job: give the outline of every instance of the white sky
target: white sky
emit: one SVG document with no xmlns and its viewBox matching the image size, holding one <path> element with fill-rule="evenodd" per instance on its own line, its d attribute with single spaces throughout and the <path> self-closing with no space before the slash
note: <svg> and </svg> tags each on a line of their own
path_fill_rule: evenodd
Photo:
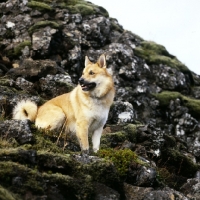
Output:
<svg viewBox="0 0 200 200">
<path fill-rule="evenodd" d="M 109 13 L 110 17 L 116 18 L 121 25 L 122 25 L 124 29 L 129 30 L 143 38 L 145 40 L 150 40 L 162 45 L 164 45 L 169 52 L 174 55 L 191 70 L 200 76 L 200 6 L 200 0 L 122 0 L 124 1 L 116 0 L 89 0 L 95 4 L 104 7 Z"/>
</svg>

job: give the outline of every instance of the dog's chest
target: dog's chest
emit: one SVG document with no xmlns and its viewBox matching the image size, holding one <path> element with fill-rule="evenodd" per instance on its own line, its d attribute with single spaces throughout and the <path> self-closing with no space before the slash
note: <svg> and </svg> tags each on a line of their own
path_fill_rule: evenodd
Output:
<svg viewBox="0 0 200 200">
<path fill-rule="evenodd" d="M 90 130 L 94 130 L 104 125 L 106 122 L 108 115 L 109 109 L 103 106 L 99 106 L 97 105 L 93 107 L 90 110 L 89 109 L 87 114 L 90 119 L 89 122 L 90 120 Z"/>
</svg>

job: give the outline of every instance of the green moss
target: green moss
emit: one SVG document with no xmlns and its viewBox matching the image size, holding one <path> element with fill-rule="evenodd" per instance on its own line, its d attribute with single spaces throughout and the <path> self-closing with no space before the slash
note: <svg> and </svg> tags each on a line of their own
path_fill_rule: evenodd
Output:
<svg viewBox="0 0 200 200">
<path fill-rule="evenodd" d="M 14 194 L 0 185 L 0 199 L 3 200 L 17 200 L 15 199 L 20 200 L 21 199 L 18 195 Z"/>
<path fill-rule="evenodd" d="M 8 161 L 10 162 L 0 162 L 0 174 L 1 180 L 5 187 L 10 188 L 10 190 L 15 191 L 15 186 L 12 184 L 11 183 L 15 177 L 19 177 L 22 179 L 23 183 L 23 184 L 20 188 L 18 185 L 17 191 L 19 194 L 23 194 L 28 190 L 30 190 L 38 194 L 43 194 L 44 192 L 42 179 L 41 175 L 36 171 L 38 170 L 33 170 L 25 166 L 12 162 Z"/>
<path fill-rule="evenodd" d="M 100 6 L 96 6 L 98 9 L 100 14 L 106 17 L 109 17 L 109 14 L 106 9 Z"/>
<path fill-rule="evenodd" d="M 111 29 L 114 30 L 115 30 L 121 33 L 123 32 L 123 28 L 117 24 L 115 22 L 116 19 L 112 18 L 110 18 L 111 25 Z"/>
<path fill-rule="evenodd" d="M 147 41 L 143 41 L 140 46 L 136 47 L 134 50 L 135 54 L 140 57 L 144 59 L 149 64 L 157 64 L 155 65 L 163 64 L 171 67 L 181 71 L 185 73 L 186 72 L 190 72 L 190 70 L 174 56 L 169 53 L 164 46 L 154 43 L 156 42 Z"/>
<path fill-rule="evenodd" d="M 38 151 L 39 150 L 47 151 L 57 153 L 63 153 L 63 150 L 56 145 L 56 142 L 51 141 L 49 135 L 42 130 L 37 130 L 34 134 L 33 132 L 35 142 L 30 148 Z"/>
<path fill-rule="evenodd" d="M 14 48 L 14 56 L 18 56 L 22 54 L 21 50 L 25 47 L 27 46 L 30 47 L 31 45 L 31 41 L 25 41 L 21 43 Z"/>
<path fill-rule="evenodd" d="M 1 149 L 5 148 L 4 149 L 13 147 L 17 147 L 19 145 L 15 139 L 13 138 L 6 139 L 1 137 L 0 138 L 0 149 L 3 148 Z"/>
<path fill-rule="evenodd" d="M 126 140 L 128 139 L 128 135 L 125 133 L 127 132 L 121 131 L 118 132 L 105 134 L 102 135 L 101 140 L 101 147 L 102 149 L 107 148 L 113 147 L 117 146 L 117 145 L 122 143 Z"/>
<path fill-rule="evenodd" d="M 169 166 L 171 165 L 175 168 L 173 169 L 175 174 L 190 178 L 194 176 L 198 169 L 198 165 L 193 162 L 190 158 L 181 153 L 177 150 L 170 148 L 162 151 L 162 159 L 165 164 Z"/>
<path fill-rule="evenodd" d="M 64 7 L 68 9 L 72 14 L 79 13 L 83 16 L 95 14 L 100 14 L 106 17 L 110 16 L 109 15 L 107 11 L 107 10 L 100 6 L 95 5 L 87 1 L 79 0 L 71 0 L 67 2 L 63 2 L 59 5 L 63 5 L 61 6 Z"/>
<path fill-rule="evenodd" d="M 4 77 L 0 77 L 0 85 L 6 86 L 10 86 L 12 82 L 12 79 L 9 79 Z"/>
<path fill-rule="evenodd" d="M 163 92 L 157 94 L 153 94 L 159 101 L 160 102 L 160 106 L 165 107 L 169 106 L 170 100 L 174 100 L 178 98 L 180 99 L 183 105 L 184 106 L 188 107 L 189 110 L 192 115 L 198 118 L 199 118 L 200 108 L 200 100 L 195 99 L 187 97 L 183 95 L 178 92 L 163 91 Z"/>
<path fill-rule="evenodd" d="M 58 29 L 60 28 L 60 26 L 57 22 L 53 21 L 50 21 L 46 20 L 47 21 L 40 21 L 36 23 L 32 26 L 30 27 L 28 31 L 30 33 L 28 34 L 33 34 L 35 32 L 39 29 L 43 27 L 49 26 L 53 28 Z"/>
<path fill-rule="evenodd" d="M 92 6 L 83 4 L 79 4 L 79 3 L 75 5 L 70 5 L 66 7 L 69 9 L 70 13 L 75 14 L 75 13 L 79 13 L 84 16 L 94 14 L 94 10 Z"/>
<path fill-rule="evenodd" d="M 156 169 L 157 173 L 157 177 L 156 177 L 159 182 L 163 184 L 162 185 L 170 187 L 176 190 L 180 190 L 181 186 L 187 181 L 187 178 L 179 175 L 177 175 L 173 172 L 171 171 L 166 167 L 159 167 Z"/>
<path fill-rule="evenodd" d="M 182 98 L 182 94 L 178 93 L 180 92 L 163 91 L 163 92 L 155 94 L 152 95 L 156 97 L 155 98 L 159 100 L 160 104 L 160 106 L 165 107 L 169 106 L 170 101 L 173 100 L 177 99 L 178 98 Z"/>
<path fill-rule="evenodd" d="M 0 93 L 5 95 L 9 95 L 17 93 L 19 93 L 15 88 L 6 86 L 0 85 Z"/>
<path fill-rule="evenodd" d="M 9 50 L 8 51 L 7 53 L 8 57 L 17 57 L 21 55 L 22 53 L 22 49 L 27 46 L 30 47 L 31 45 L 31 41 L 27 40 L 26 40 L 21 43 L 15 46 L 13 49 Z"/>
<path fill-rule="evenodd" d="M 140 125 L 129 124 L 127 125 L 124 127 L 123 126 L 124 131 L 128 134 L 128 138 L 130 142 L 136 143 L 137 141 L 137 127 Z"/>
<path fill-rule="evenodd" d="M 71 175 L 73 171 L 74 171 L 76 166 L 78 166 L 78 164 L 73 158 L 70 154 L 65 154 L 55 153 L 44 151 L 38 151 L 37 154 L 37 162 L 39 167 L 42 168 L 47 168 L 55 172 L 55 171 L 58 172 L 64 170 L 65 170 L 68 175 Z"/>
<path fill-rule="evenodd" d="M 40 11 L 51 11 L 52 9 L 52 7 L 45 3 L 37 1 L 29 1 L 27 5 L 27 6 L 33 8 L 31 9 L 36 9 Z"/>
<path fill-rule="evenodd" d="M 104 158 L 113 162 L 120 176 L 122 177 L 126 175 L 130 165 L 133 162 L 138 162 L 138 159 L 136 154 L 132 151 L 128 149 L 122 150 L 106 149 L 102 149 L 104 150 L 99 150 L 98 155 L 100 157 Z"/>
<path fill-rule="evenodd" d="M 143 41 L 142 43 L 141 41 L 141 46 L 143 49 L 148 50 L 152 53 L 154 53 L 160 55 L 167 56 L 171 58 L 175 58 L 176 57 L 170 54 L 169 53 L 163 45 L 157 44 L 155 42 L 149 41 Z"/>
<path fill-rule="evenodd" d="M 81 15 L 86 16 L 86 15 L 90 15 L 94 13 L 94 10 L 92 6 L 81 4 L 76 4 L 75 7 L 80 11 Z"/>
</svg>

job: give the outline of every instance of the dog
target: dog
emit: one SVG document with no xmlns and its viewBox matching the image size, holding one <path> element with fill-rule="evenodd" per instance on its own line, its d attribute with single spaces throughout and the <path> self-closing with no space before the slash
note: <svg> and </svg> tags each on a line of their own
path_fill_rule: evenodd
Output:
<svg viewBox="0 0 200 200">
<path fill-rule="evenodd" d="M 88 135 L 92 133 L 92 139 L 93 151 L 96 152 L 99 150 L 100 143 L 100 139 L 102 134 L 103 128 L 107 120 L 110 107 L 112 105 L 115 93 L 114 85 L 112 75 L 108 71 L 106 65 L 106 59 L 104 54 L 102 54 L 96 63 L 92 63 L 86 55 L 85 60 L 85 67 L 83 71 L 82 75 L 79 80 L 79 84 L 70 92 L 56 97 L 48 101 L 39 107 L 33 102 L 29 100 L 23 100 L 16 105 L 13 110 L 13 119 L 23 120 L 28 119 L 31 121 L 35 121 L 36 128 L 41 128 L 47 130 L 60 130 L 64 125 L 66 134 L 75 132 L 81 147 L 81 151 L 86 154 L 90 153 L 89 152 L 89 148 Z"/>
</svg>

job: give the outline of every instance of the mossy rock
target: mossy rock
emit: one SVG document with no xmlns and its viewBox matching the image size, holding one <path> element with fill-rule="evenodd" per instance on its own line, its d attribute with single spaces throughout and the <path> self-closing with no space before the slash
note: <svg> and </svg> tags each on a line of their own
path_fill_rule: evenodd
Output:
<svg viewBox="0 0 200 200">
<path fill-rule="evenodd" d="M 60 3 L 60 6 L 68 9 L 70 13 L 74 14 L 79 13 L 83 16 L 85 16 L 95 14 L 100 14 L 106 17 L 110 16 L 109 15 L 106 9 L 100 6 L 95 5 L 90 2 L 82 0 L 69 0 L 71 1 L 65 2 Z"/>
<path fill-rule="evenodd" d="M 83 4 L 77 4 L 73 6 L 71 5 L 67 6 L 68 10 L 69 8 L 70 13 L 74 14 L 79 13 L 83 16 L 90 15 L 94 14 L 95 12 L 94 13 L 94 8 L 92 6 Z"/>
<path fill-rule="evenodd" d="M 37 22 L 32 26 L 28 29 L 29 34 L 31 35 L 39 29 L 44 27 L 49 26 L 53 28 L 58 29 L 62 26 L 61 25 L 54 21 L 51 21 L 47 20 L 45 21 L 41 21 Z"/>
<path fill-rule="evenodd" d="M 199 167 L 198 165 L 193 162 L 190 158 L 181 153 L 177 150 L 169 148 L 161 151 L 162 157 L 162 162 L 166 164 L 166 166 L 171 166 L 172 171 L 176 174 L 182 176 L 189 178 L 195 177 L 194 176 L 197 171 Z"/>
<path fill-rule="evenodd" d="M 31 47 L 31 41 L 27 40 L 26 40 L 22 42 L 21 43 L 16 45 L 14 48 L 7 51 L 7 56 L 10 57 L 15 57 L 13 58 L 19 57 L 22 53 L 22 48 L 23 50 L 26 46 Z"/>
<path fill-rule="evenodd" d="M 20 200 L 22 199 L 18 196 L 19 195 L 14 194 L 0 185 L 0 199 L 3 200 L 17 200 L 15 199 Z"/>
<path fill-rule="evenodd" d="M 156 177 L 159 183 L 162 185 L 170 187 L 178 191 L 179 191 L 181 187 L 187 180 L 187 178 L 179 175 L 171 171 L 170 172 L 170 167 L 169 169 L 165 166 L 161 166 L 163 167 L 157 167 L 157 177 Z"/>
<path fill-rule="evenodd" d="M 161 108 L 162 107 L 168 108 L 167 107 L 169 106 L 170 100 L 174 100 L 178 98 L 180 99 L 183 105 L 184 106 L 188 107 L 189 110 L 191 114 L 195 117 L 199 118 L 200 108 L 200 100 L 195 99 L 188 97 L 185 96 L 178 92 L 164 91 L 163 92 L 156 94 L 152 94 L 156 97 L 155 98 L 159 100 Z"/>
<path fill-rule="evenodd" d="M 137 141 L 137 128 L 141 125 L 129 124 L 125 126 L 124 125 L 123 129 L 128 135 L 128 140 L 131 142 L 136 143 Z"/>
<path fill-rule="evenodd" d="M 42 169 L 45 169 L 56 172 L 59 172 L 63 174 L 72 175 L 75 170 L 75 168 L 79 165 L 77 161 L 69 154 L 52 153 L 50 152 L 42 151 L 38 151 L 37 154 L 37 166 Z"/>
<path fill-rule="evenodd" d="M 11 96 L 13 94 L 19 93 L 18 92 L 15 88 L 7 86 L 1 85 L 0 86 L 0 94 Z"/>
<path fill-rule="evenodd" d="M 37 1 L 29 1 L 27 5 L 29 7 L 33 9 L 35 9 L 41 11 L 51 11 L 54 9 L 52 7 L 45 3 Z"/>
<path fill-rule="evenodd" d="M 136 143 L 137 137 L 137 127 L 141 126 L 139 125 L 131 124 L 127 124 L 127 125 L 120 127 L 116 126 L 118 125 L 110 126 L 112 125 L 108 126 L 113 132 L 109 133 L 106 133 L 102 135 L 101 140 L 101 147 L 102 149 L 109 148 L 113 148 L 120 145 L 125 141 L 127 140 L 131 142 Z M 114 132 L 115 131 L 117 132 Z"/>
<path fill-rule="evenodd" d="M 130 164 L 134 162 L 137 163 L 139 163 L 138 157 L 134 152 L 129 149 L 121 150 L 107 149 L 106 149 L 99 150 L 98 155 L 98 156 L 104 158 L 109 161 L 113 162 L 113 163 L 115 166 L 120 177 L 122 178 L 126 176 L 129 168 Z"/>
<path fill-rule="evenodd" d="M 156 42 L 148 41 L 142 41 L 140 45 L 134 49 L 135 55 L 136 55 L 144 59 L 147 63 L 148 64 L 154 64 L 158 65 L 161 64 L 166 65 L 181 71 L 181 72 L 186 73 L 190 73 L 190 70 L 174 56 L 169 53 L 164 46 L 154 43 Z"/>
<path fill-rule="evenodd" d="M 0 178 L 1 176 L 0 184 L 5 188 L 13 192 L 19 194 L 22 198 L 29 191 L 34 195 L 40 196 L 45 195 L 49 196 L 53 195 L 58 195 L 64 199 L 67 195 L 68 199 L 90 199 L 93 194 L 93 187 L 91 177 L 87 175 L 82 180 L 81 178 L 77 179 L 69 176 L 58 173 L 51 174 L 45 172 L 41 173 L 36 169 L 32 169 L 20 164 L 8 161 L 10 162 L 0 162 Z M 52 187 L 56 189 L 55 194 L 51 192 Z"/>
<path fill-rule="evenodd" d="M 103 149 L 112 147 L 113 148 L 121 144 L 126 140 L 128 139 L 128 134 L 124 131 L 119 131 L 119 132 L 104 134 L 102 135 L 101 140 L 101 148 Z"/>
<path fill-rule="evenodd" d="M 97 159 L 97 160 L 87 164 L 84 164 L 75 169 L 77 174 L 79 174 L 79 176 L 82 176 L 82 174 L 87 174 L 91 176 L 94 182 L 98 182 L 106 185 L 112 188 L 117 189 L 120 187 L 120 182 L 119 175 L 117 171 L 115 166 L 114 166 L 112 161 L 104 159 Z"/>
</svg>

